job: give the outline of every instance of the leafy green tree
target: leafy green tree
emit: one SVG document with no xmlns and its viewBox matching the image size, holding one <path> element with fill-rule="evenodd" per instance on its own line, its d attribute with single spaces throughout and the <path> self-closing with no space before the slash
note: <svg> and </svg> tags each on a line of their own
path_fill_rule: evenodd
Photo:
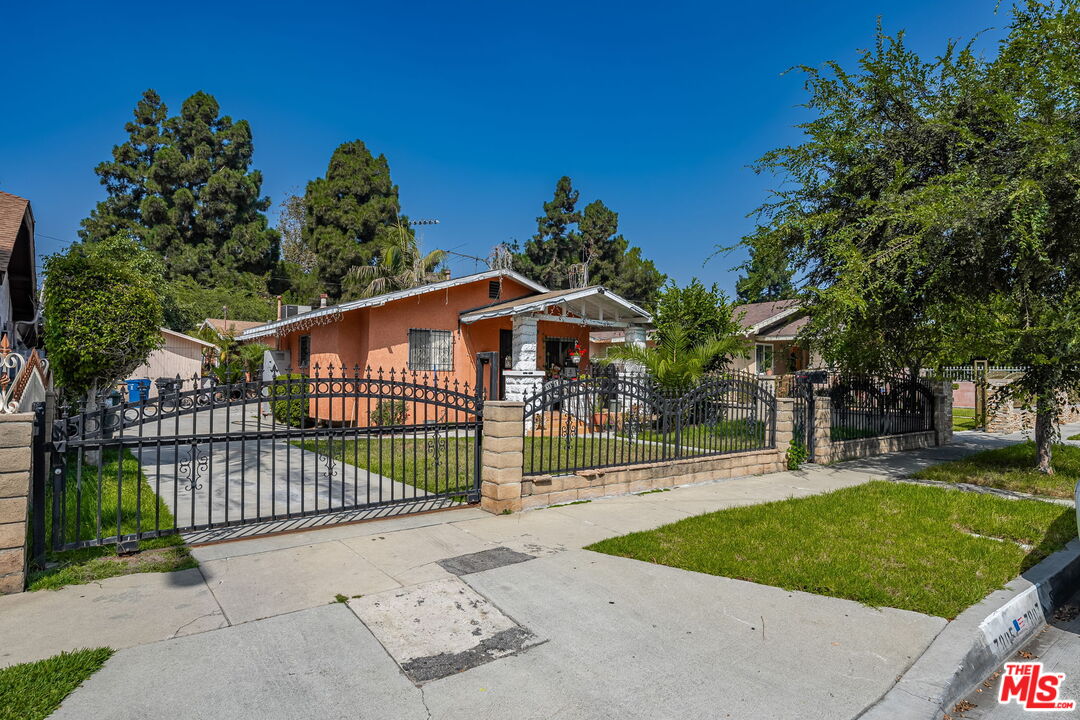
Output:
<svg viewBox="0 0 1080 720">
<path fill-rule="evenodd" d="M 235 320 L 268 322 L 275 319 L 276 303 L 267 296 L 263 279 L 257 276 L 246 274 L 237 277 L 232 285 L 203 285 L 189 277 L 181 277 L 169 284 L 170 291 L 184 311 L 186 317 L 194 320 L 184 328 L 173 328 L 183 331 L 189 330 L 206 318 L 219 318 L 224 314 L 223 307 L 227 307 L 227 318 Z"/>
<path fill-rule="evenodd" d="M 576 209 L 580 193 L 573 188 L 571 178 L 564 176 L 557 182 L 552 200 L 544 204 L 544 214 L 537 218 L 538 231 L 513 258 L 516 270 L 552 288 L 570 288 L 572 266 L 587 264 L 589 285 L 603 285 L 619 295 L 650 308 L 666 278 L 657 271 L 653 262 L 642 258 L 640 248 L 632 247 L 618 231 L 618 214 L 597 199 L 580 212 Z"/>
<path fill-rule="evenodd" d="M 179 116 L 167 117 L 167 109 L 155 92 L 148 90 L 135 109 L 135 121 L 127 125 L 129 141 L 113 148 L 113 160 L 95 168 L 108 195 L 83 222 L 80 234 L 85 241 L 98 241 L 122 230 L 135 234 L 145 246 L 163 258 L 166 277 L 192 276 L 201 282 L 229 282 L 240 273 L 264 274 L 275 265 L 277 250 L 277 233 L 268 227 L 264 213 L 270 201 L 261 195 L 261 173 L 250 169 L 253 146 L 249 123 L 221 115 L 217 101 L 210 95 L 199 91 L 184 101 Z"/>
<path fill-rule="evenodd" d="M 741 337 L 743 333 L 740 323 L 734 315 L 734 307 L 715 283 L 708 288 L 698 279 L 694 277 L 688 285 L 682 288 L 671 280 L 661 292 L 653 315 L 658 337 L 682 332 L 691 345 L 701 345 L 711 338 Z"/>
<path fill-rule="evenodd" d="M 439 250 L 434 250 L 426 254 L 422 253 L 415 239 L 403 224 L 399 221 L 397 228 L 397 242 L 382 249 L 377 260 L 371 264 L 356 266 L 350 270 L 349 277 L 362 283 L 361 297 L 372 297 L 386 293 L 416 287 L 438 281 L 437 268 L 445 258 L 446 252 Z"/>
<path fill-rule="evenodd" d="M 804 142 L 765 154 L 758 169 L 779 173 L 787 185 L 760 209 L 764 221 L 746 241 L 755 251 L 793 258 L 805 275 L 803 291 L 813 318 L 809 333 L 832 361 L 873 368 L 918 367 L 928 358 L 966 343 L 995 350 L 989 355 L 1029 368 L 1022 379 L 1006 387 L 1035 410 L 1038 468 L 1049 473 L 1055 417 L 1064 394 L 1080 390 L 1080 282 L 1080 174 L 1080 128 L 1076 111 L 1080 98 L 1080 12 L 1076 1 L 1018 2 L 996 58 L 984 58 L 967 45 L 948 44 L 938 58 L 925 61 L 905 46 L 903 36 L 879 36 L 852 72 L 830 63 L 825 69 L 804 68 L 814 118 L 803 125 Z"/>
<path fill-rule="evenodd" d="M 99 393 L 126 377 L 161 344 L 160 327 L 165 319 L 162 298 L 165 283 L 161 263 L 135 239 L 119 235 L 96 243 L 76 243 L 66 253 L 49 256 L 45 261 L 44 296 L 44 342 L 57 383 L 70 399 L 84 399 L 92 408 Z"/>
<path fill-rule="evenodd" d="M 797 293 L 793 279 L 794 273 L 788 262 L 786 257 L 769 256 L 764 252 L 752 252 L 749 260 L 738 268 L 743 271 L 736 283 L 736 298 L 739 303 L 752 303 L 790 299 L 795 298 Z"/>
<path fill-rule="evenodd" d="M 383 247 L 390 247 L 395 243 L 394 230 L 399 220 L 407 225 L 407 220 L 401 215 L 397 186 L 392 183 L 387 159 L 383 154 L 375 158 L 361 140 L 343 143 L 333 153 L 325 177 L 309 182 L 304 196 L 305 218 L 302 233 L 303 244 L 315 255 L 318 276 L 330 296 L 336 299 L 356 298 L 363 289 L 355 278 L 349 278 L 349 271 L 355 267 L 371 264 Z"/>
<path fill-rule="evenodd" d="M 605 365 L 617 360 L 638 364 L 663 387 L 676 390 L 689 387 L 706 372 L 725 359 L 743 352 L 744 340 L 735 336 L 720 337 L 715 336 L 696 343 L 692 341 L 688 332 L 682 326 L 672 326 L 663 334 L 657 333 L 655 347 L 620 345 L 611 347 L 600 362 Z"/>
</svg>

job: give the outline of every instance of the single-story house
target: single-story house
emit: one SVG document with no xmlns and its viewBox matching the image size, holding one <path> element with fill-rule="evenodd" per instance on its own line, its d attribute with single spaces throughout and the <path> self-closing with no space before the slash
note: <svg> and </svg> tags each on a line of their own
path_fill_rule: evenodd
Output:
<svg viewBox="0 0 1080 720">
<path fill-rule="evenodd" d="M 157 396 L 157 386 L 153 381 L 162 378 L 174 379 L 178 376 L 185 382 L 189 383 L 200 376 L 203 368 L 205 352 L 214 350 L 216 346 L 209 342 L 164 327 L 160 329 L 163 344 L 151 353 L 146 362 L 134 369 L 127 379 L 151 379 L 150 396 Z M 190 385 L 185 387 L 190 390 Z"/>
<path fill-rule="evenodd" d="M 7 334 L 13 350 L 19 353 L 37 345 L 37 282 L 35 266 L 35 239 L 34 218 L 30 202 L 26 199 L 0 190 L 0 335 Z"/>
<path fill-rule="evenodd" d="M 478 353 L 495 353 L 499 387 L 488 389 L 489 395 L 518 401 L 533 393 L 550 374 L 571 374 L 587 368 L 590 331 L 620 329 L 625 331 L 630 342 L 642 342 L 653 318 L 647 311 L 599 286 L 552 291 L 512 270 L 497 269 L 331 306 L 321 307 L 245 330 L 238 336 L 241 341 L 262 342 L 272 346 L 270 374 L 280 374 L 290 369 L 310 376 L 346 373 L 350 375 L 357 369 L 401 373 L 433 381 L 476 385 Z M 325 421 L 364 424 L 365 406 L 334 401 L 333 406 L 315 408 L 313 414 Z M 577 349 L 584 355 L 576 366 L 571 359 Z"/>
<path fill-rule="evenodd" d="M 762 375 L 783 375 L 821 365 L 820 356 L 797 343 L 797 336 L 809 321 L 798 300 L 791 299 L 737 305 L 732 312 L 741 324 L 745 337 L 752 346 L 748 357 L 736 358 L 733 364 L 734 369 Z"/>
</svg>

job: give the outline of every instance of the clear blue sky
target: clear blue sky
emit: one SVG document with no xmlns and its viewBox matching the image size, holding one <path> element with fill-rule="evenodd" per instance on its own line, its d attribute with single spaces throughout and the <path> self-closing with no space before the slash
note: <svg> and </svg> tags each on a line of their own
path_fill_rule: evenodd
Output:
<svg viewBox="0 0 1080 720">
<path fill-rule="evenodd" d="M 75 239 L 80 220 L 104 194 L 92 170 L 125 135 L 123 126 L 143 89 L 155 88 L 173 111 L 197 89 L 215 95 L 226 114 L 251 122 L 264 191 L 274 202 L 324 172 L 334 146 L 357 137 L 387 156 L 406 212 L 413 218 L 439 218 L 441 225 L 423 230 L 423 245 L 483 256 L 499 241 L 528 238 L 558 176 L 570 175 L 586 203 L 598 198 L 620 213 L 621 231 L 668 275 L 683 283 L 695 275 L 731 290 L 739 256 L 717 257 L 702 266 L 716 245 L 734 243 L 752 224 L 745 216 L 764 199 L 773 180 L 756 177 L 746 166 L 768 149 L 797 139 L 792 125 L 804 119 L 802 79 L 786 68 L 834 59 L 850 65 L 858 49 L 870 44 L 878 14 L 889 31 L 905 28 L 915 49 L 936 54 L 947 40 L 1005 25 L 992 0 L 847 0 L 811 2 L 520 3 L 516 2 L 164 3 L 16 3 L 5 9 L 0 58 L 4 102 L 0 120 L 0 189 L 31 198 L 37 219 L 39 255 L 55 252 Z M 1000 31 L 990 31 L 979 42 L 989 52 Z M 473 270 L 471 261 L 455 261 L 455 274 Z"/>
</svg>

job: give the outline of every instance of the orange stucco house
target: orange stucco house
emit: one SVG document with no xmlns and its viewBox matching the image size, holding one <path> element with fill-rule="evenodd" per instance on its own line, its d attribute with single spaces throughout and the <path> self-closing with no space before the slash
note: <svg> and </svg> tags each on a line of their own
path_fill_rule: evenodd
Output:
<svg viewBox="0 0 1080 720">
<path fill-rule="evenodd" d="M 498 388 L 487 387 L 490 397 L 519 401 L 532 394 L 557 367 L 563 375 L 588 369 L 589 331 L 623 329 L 629 342 L 643 342 L 652 319 L 648 312 L 600 286 L 552 291 L 512 270 L 491 270 L 356 301 L 323 307 L 244 330 L 239 340 L 264 342 L 274 348 L 272 361 L 264 371 L 268 377 L 290 370 L 310 375 L 347 374 L 365 370 L 415 374 L 424 381 L 476 386 L 479 353 L 493 353 Z M 364 408 L 341 403 L 339 408 L 313 407 L 315 417 L 333 422 L 363 423 Z M 567 361 L 576 344 L 586 352 L 577 366 Z M 485 385 L 490 385 L 490 372 L 484 371 Z"/>
</svg>

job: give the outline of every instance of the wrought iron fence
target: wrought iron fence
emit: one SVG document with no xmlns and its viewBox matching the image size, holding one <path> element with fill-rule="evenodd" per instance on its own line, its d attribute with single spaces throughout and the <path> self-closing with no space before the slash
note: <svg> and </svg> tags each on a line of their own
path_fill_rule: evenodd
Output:
<svg viewBox="0 0 1080 720">
<path fill-rule="evenodd" d="M 981 370 L 973 366 L 949 366 L 923 372 L 956 382 L 961 381 L 974 382 L 980 378 Z M 985 370 L 985 379 L 1015 379 L 1021 376 L 1026 372 L 1026 368 L 1010 366 L 988 366 Z"/>
<path fill-rule="evenodd" d="M 48 489 L 50 544 L 55 550 L 159 538 L 271 520 L 282 520 L 377 508 L 433 509 L 478 500 L 483 394 L 477 387 L 428 374 L 402 371 L 322 369 L 316 364 L 308 375 L 288 371 L 271 380 L 247 380 L 215 384 L 163 383 L 151 399 L 60 410 L 47 439 L 52 471 Z"/>
<path fill-rule="evenodd" d="M 776 400 L 771 391 L 755 376 L 744 373 L 712 373 L 681 389 L 664 388 L 647 374 L 607 369 L 595 375 L 547 381 L 525 404 L 524 474 L 529 475 L 570 473 L 586 469 L 641 464 L 681 458 L 701 457 L 775 447 Z"/>
<path fill-rule="evenodd" d="M 830 437 L 832 441 L 839 441 L 888 435 L 928 431 L 933 429 L 933 389 L 927 379 L 906 374 L 884 375 L 841 373 L 827 373 L 822 382 L 813 383 L 814 395 L 830 397 Z"/>
</svg>

